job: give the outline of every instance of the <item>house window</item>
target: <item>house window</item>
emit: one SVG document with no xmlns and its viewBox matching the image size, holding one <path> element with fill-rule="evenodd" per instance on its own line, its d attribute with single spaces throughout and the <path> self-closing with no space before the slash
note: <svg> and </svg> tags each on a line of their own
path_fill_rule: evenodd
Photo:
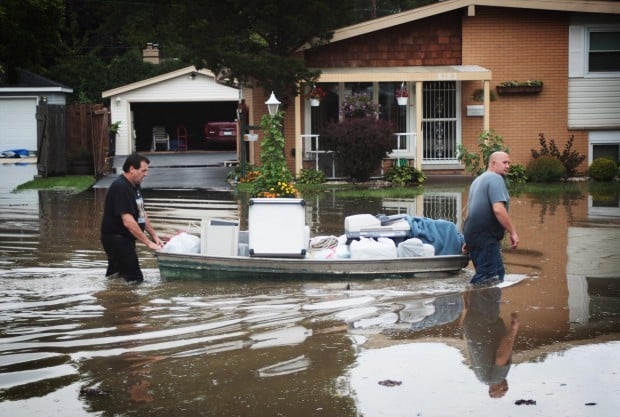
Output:
<svg viewBox="0 0 620 417">
<path fill-rule="evenodd" d="M 588 63 L 588 72 L 593 73 L 620 72 L 620 29 L 592 28 L 589 30 Z"/>
<path fill-rule="evenodd" d="M 457 85 L 455 81 L 439 81 L 437 82 L 424 82 L 423 87 L 423 112 L 422 129 L 424 149 L 423 156 L 425 162 L 438 161 L 455 160 L 457 148 Z"/>
</svg>

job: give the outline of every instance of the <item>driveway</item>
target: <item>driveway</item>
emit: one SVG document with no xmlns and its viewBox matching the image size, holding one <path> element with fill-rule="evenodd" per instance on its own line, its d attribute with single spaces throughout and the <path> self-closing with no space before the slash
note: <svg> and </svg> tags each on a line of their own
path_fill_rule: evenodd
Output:
<svg viewBox="0 0 620 417">
<path fill-rule="evenodd" d="M 165 188 L 170 189 L 203 189 L 223 191 L 232 189 L 226 181 L 227 175 L 232 168 L 225 166 L 224 162 L 237 160 L 236 151 L 207 151 L 197 152 L 156 152 L 143 154 L 150 159 L 149 172 L 142 185 L 143 189 Z M 93 188 L 107 188 L 117 176 L 116 174 L 109 174 L 97 181 Z M 113 163 L 113 171 L 120 175 L 126 156 L 116 156 Z"/>
</svg>

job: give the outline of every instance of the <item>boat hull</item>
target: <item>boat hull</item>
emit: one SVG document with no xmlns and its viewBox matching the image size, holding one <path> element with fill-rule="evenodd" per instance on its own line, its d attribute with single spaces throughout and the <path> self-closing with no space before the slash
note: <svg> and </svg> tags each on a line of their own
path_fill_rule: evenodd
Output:
<svg viewBox="0 0 620 417">
<path fill-rule="evenodd" d="M 250 257 L 219 257 L 196 254 L 185 254 L 158 252 L 157 256 L 161 278 L 165 280 L 211 280 L 234 279 L 260 279 L 325 280 L 395 278 L 412 278 L 431 274 L 448 275 L 457 273 L 469 263 L 469 257 L 461 255 L 384 259 L 329 259 Z"/>
</svg>

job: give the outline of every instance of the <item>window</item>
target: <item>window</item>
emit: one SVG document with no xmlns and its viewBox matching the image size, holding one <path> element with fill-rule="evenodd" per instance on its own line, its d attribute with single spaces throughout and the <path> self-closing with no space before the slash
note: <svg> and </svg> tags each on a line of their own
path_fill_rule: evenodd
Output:
<svg viewBox="0 0 620 417">
<path fill-rule="evenodd" d="M 590 28 L 588 35 L 589 44 L 588 49 L 588 72 L 593 73 L 616 72 L 620 72 L 620 28 L 610 29 L 612 28 Z"/>
</svg>

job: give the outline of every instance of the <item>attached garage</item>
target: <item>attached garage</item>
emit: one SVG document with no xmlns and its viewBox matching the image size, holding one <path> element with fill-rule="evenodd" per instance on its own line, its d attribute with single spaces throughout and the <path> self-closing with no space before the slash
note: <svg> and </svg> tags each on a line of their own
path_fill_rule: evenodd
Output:
<svg viewBox="0 0 620 417">
<path fill-rule="evenodd" d="M 192 66 L 152 78 L 103 92 L 101 97 L 110 99 L 111 119 L 112 123 L 120 123 L 115 145 L 115 155 L 127 155 L 134 151 L 144 152 L 153 150 L 153 127 L 163 127 L 169 137 L 171 150 L 176 149 L 178 136 L 186 132 L 189 150 L 204 149 L 204 125 L 209 122 L 226 122 L 235 121 L 239 97 L 239 90 L 217 82 L 213 73 L 205 69 L 199 70 Z M 155 150 L 162 149 L 155 146 Z"/>
</svg>

